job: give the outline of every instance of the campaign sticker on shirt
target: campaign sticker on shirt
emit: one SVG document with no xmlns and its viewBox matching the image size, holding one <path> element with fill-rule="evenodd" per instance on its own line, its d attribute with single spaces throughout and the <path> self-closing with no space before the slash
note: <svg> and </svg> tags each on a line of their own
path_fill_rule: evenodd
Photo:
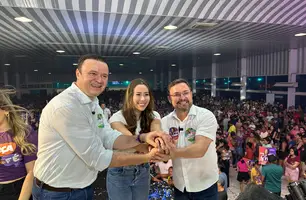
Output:
<svg viewBox="0 0 306 200">
<path fill-rule="evenodd" d="M 196 130 L 192 128 L 187 128 L 185 132 L 185 136 L 189 142 L 195 142 L 195 140 Z"/>
<path fill-rule="evenodd" d="M 99 128 L 104 128 L 103 116 L 100 112 L 98 115 L 97 113 L 98 127 Z"/>
<path fill-rule="evenodd" d="M 4 165 L 5 166 L 11 166 L 15 165 L 13 166 L 17 167 L 21 164 L 22 158 L 22 156 L 20 154 L 16 153 L 14 154 L 13 154 L 1 157 L 1 159 L 0 163 Z"/>
<path fill-rule="evenodd" d="M 179 136 L 179 132 L 178 128 L 175 127 L 171 127 L 169 130 L 169 134 L 172 138 L 173 140 L 177 140 Z"/>
</svg>

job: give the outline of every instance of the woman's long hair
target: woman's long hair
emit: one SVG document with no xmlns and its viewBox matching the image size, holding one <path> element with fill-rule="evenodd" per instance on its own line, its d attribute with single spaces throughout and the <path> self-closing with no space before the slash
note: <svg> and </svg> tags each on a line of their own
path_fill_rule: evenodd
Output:
<svg viewBox="0 0 306 200">
<path fill-rule="evenodd" d="M 127 88 L 125 95 L 124 102 L 122 110 L 123 115 L 127 123 L 127 129 L 134 135 L 135 135 L 135 131 L 137 127 L 137 119 L 135 113 L 135 109 L 136 109 L 134 104 L 133 101 L 134 90 L 137 85 L 144 85 L 148 88 L 150 99 L 149 103 L 145 110 L 141 112 L 140 116 L 141 122 L 140 120 L 141 133 L 146 133 L 150 132 L 150 125 L 154 118 L 153 109 L 154 111 L 154 98 L 148 84 L 145 80 L 138 78 L 140 79 L 135 79 L 131 81 L 131 82 Z"/>
<path fill-rule="evenodd" d="M 8 123 L 11 130 L 9 133 L 12 134 L 13 139 L 20 148 L 23 155 L 28 155 L 33 154 L 36 150 L 36 146 L 33 144 L 29 143 L 26 139 L 28 136 L 30 132 L 30 126 L 26 124 L 26 123 L 21 116 L 22 113 L 28 113 L 28 111 L 24 108 L 13 104 L 11 100 L 10 99 L 9 95 L 15 93 L 15 90 L 7 89 L 0 89 L 0 109 L 1 109 L 8 112 L 6 119 Z"/>
</svg>

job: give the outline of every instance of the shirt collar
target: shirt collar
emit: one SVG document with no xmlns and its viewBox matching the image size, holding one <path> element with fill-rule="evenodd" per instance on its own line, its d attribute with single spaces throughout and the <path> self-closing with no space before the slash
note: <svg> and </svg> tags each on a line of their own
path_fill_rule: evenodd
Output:
<svg viewBox="0 0 306 200">
<path fill-rule="evenodd" d="M 71 88 L 71 91 L 76 94 L 76 96 L 81 103 L 82 104 L 97 103 L 98 105 L 98 98 L 96 97 L 95 96 L 94 100 L 92 100 L 82 91 L 80 89 L 75 83 L 76 82 L 73 82 L 70 88 Z"/>
<path fill-rule="evenodd" d="M 193 105 L 192 105 L 189 111 L 187 116 L 189 117 L 190 116 L 196 116 L 196 107 Z M 176 111 L 174 110 L 171 115 L 173 117 L 177 119 L 178 119 L 177 114 L 176 116 Z"/>
</svg>

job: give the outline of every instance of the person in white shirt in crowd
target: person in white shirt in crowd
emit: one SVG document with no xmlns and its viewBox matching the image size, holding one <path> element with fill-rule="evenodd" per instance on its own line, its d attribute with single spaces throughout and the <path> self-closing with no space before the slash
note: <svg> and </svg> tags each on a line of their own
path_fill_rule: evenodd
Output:
<svg viewBox="0 0 306 200">
<path fill-rule="evenodd" d="M 172 161 L 171 159 L 167 161 L 159 162 L 155 163 L 155 167 L 156 166 L 158 167 L 160 175 L 161 174 L 168 174 L 168 169 L 173 166 Z"/>
<path fill-rule="evenodd" d="M 159 146 L 154 141 L 155 137 L 161 136 L 165 142 L 170 142 L 170 136 L 168 139 L 163 132 L 152 132 L 148 134 L 143 134 L 139 136 L 126 136 L 117 131 L 113 130 L 103 116 L 103 112 L 100 106 L 97 98 L 104 90 L 107 84 L 109 71 L 108 66 L 99 55 L 84 55 L 79 60 L 76 75 L 77 80 L 68 88 L 52 99 L 45 107 L 42 112 L 39 126 L 37 159 L 34 168 L 34 177 L 32 193 L 34 200 L 53 199 L 62 199 L 77 200 L 84 199 L 91 200 L 93 197 L 93 189 L 91 185 L 97 178 L 98 171 L 102 171 L 109 167 L 114 167 L 134 165 L 145 163 L 155 158 L 158 148 L 153 148 L 149 153 L 143 154 L 131 154 L 123 152 L 114 152 L 113 149 L 127 149 L 134 148 L 140 145 L 140 141 L 144 141 L 155 147 Z"/>
<path fill-rule="evenodd" d="M 215 144 L 216 138 L 216 133 L 218 126 L 216 118 L 212 112 L 204 108 L 193 105 L 192 92 L 190 87 L 187 81 L 183 79 L 177 79 L 169 84 L 168 88 L 169 94 L 168 98 L 174 109 L 174 111 L 162 119 L 162 126 L 164 131 L 168 132 L 176 144 L 176 147 L 170 149 L 170 155 L 172 159 L 173 165 L 174 199 L 177 200 L 218 200 L 218 192 L 217 183 L 219 178 L 217 160 L 217 156 Z"/>
<path fill-rule="evenodd" d="M 161 131 L 160 115 L 154 109 L 154 100 L 151 89 L 149 87 L 148 83 L 144 80 L 139 78 L 131 81 L 125 93 L 123 108 L 114 114 L 110 119 L 111 127 L 125 135 L 131 136 L 146 133 L 153 131 Z M 109 168 L 107 172 L 107 189 L 110 200 L 136 200 L 147 199 L 149 195 L 150 182 L 149 163 L 144 163 L 146 164 Z M 148 146 L 144 146 L 144 150 L 136 150 L 141 152 L 148 150 Z M 135 149 L 132 150 L 127 150 L 134 153 Z"/>
<path fill-rule="evenodd" d="M 111 116 L 111 112 L 110 109 L 106 107 L 105 103 L 101 103 L 101 109 L 102 107 L 104 117 L 105 117 L 108 121 Z"/>
</svg>

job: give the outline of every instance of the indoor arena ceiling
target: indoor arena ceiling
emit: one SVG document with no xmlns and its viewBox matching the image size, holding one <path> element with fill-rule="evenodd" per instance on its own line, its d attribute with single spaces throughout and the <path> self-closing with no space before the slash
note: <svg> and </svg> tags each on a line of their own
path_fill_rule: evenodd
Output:
<svg viewBox="0 0 306 200">
<path fill-rule="evenodd" d="M 97 53 L 107 57 L 136 57 L 140 59 L 146 59 L 154 57 L 166 57 L 196 53 L 198 55 L 211 55 L 218 52 L 225 55 L 246 54 L 261 51 L 270 51 L 288 48 L 294 48 L 305 43 L 305 39 L 301 37 L 294 37 L 296 33 L 306 32 L 306 0 L 222 0 L 218 1 L 214 0 L 0 0 L 0 50 L 7 59 L 11 57 L 29 57 L 37 59 L 60 57 L 69 57 L 73 59 L 79 55 L 89 53 Z M 28 18 L 33 22 L 24 23 L 13 19 L 21 16 Z M 168 25 L 176 25 L 177 29 L 168 31 L 163 28 Z M 64 50 L 64 53 L 57 53 L 56 50 Z M 141 55 L 132 55 L 137 51 Z M 199 23 L 203 23 L 199 26 L 195 26 Z"/>
</svg>

